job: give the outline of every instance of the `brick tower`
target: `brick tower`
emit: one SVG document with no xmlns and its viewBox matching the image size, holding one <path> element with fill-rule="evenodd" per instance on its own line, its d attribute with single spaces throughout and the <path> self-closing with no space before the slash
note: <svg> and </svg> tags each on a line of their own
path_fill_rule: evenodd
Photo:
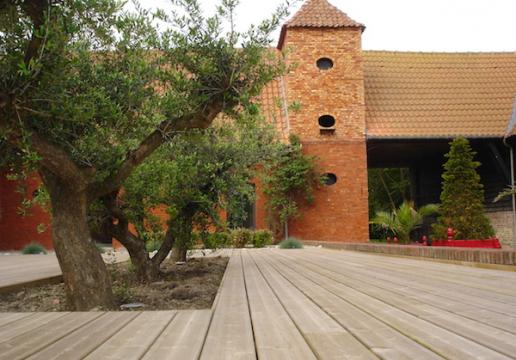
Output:
<svg viewBox="0 0 516 360">
<path fill-rule="evenodd" d="M 289 223 L 289 234 L 304 240 L 341 241 L 368 241 L 368 202 L 364 91 L 364 77 L 361 44 L 361 35 L 365 27 L 350 18 L 325 0 L 308 0 L 296 14 L 283 26 L 278 48 L 285 51 L 287 64 L 295 64 L 294 70 L 284 78 L 286 100 L 288 104 L 300 102 L 300 111 L 288 113 L 289 132 L 299 136 L 305 152 L 317 156 L 322 171 L 328 174 L 328 184 L 316 193 L 314 204 L 301 209 L 301 216 Z"/>
</svg>

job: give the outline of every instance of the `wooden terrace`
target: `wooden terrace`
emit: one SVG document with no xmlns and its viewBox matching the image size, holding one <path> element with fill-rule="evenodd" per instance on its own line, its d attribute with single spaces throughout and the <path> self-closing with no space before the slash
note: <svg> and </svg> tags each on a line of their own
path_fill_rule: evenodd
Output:
<svg viewBox="0 0 516 360">
<path fill-rule="evenodd" d="M 419 260 L 317 248 L 308 248 L 301 250 L 257 249 L 233 250 L 225 275 L 212 309 L 184 311 L 133 312 L 45 313 L 0 313 L 0 359 L 241 359 L 512 359 L 516 358 L 516 273 L 465 267 Z"/>
</svg>

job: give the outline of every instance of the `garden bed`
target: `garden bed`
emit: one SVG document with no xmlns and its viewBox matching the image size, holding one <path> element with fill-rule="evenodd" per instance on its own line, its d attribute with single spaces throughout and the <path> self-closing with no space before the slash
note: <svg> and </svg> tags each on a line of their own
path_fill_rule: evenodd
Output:
<svg viewBox="0 0 516 360">
<path fill-rule="evenodd" d="M 446 247 L 411 245 L 394 245 L 386 244 L 335 242 L 311 241 L 303 241 L 304 245 L 321 246 L 327 248 L 345 250 L 401 256 L 407 256 L 451 261 L 469 263 L 485 264 L 510 265 L 513 269 L 516 264 L 516 252 L 509 249 L 479 249 L 452 247 Z"/>
<path fill-rule="evenodd" d="M 142 284 L 137 281 L 128 261 L 107 266 L 113 277 L 113 288 L 118 308 L 123 304 L 140 303 L 145 305 L 137 310 L 205 309 L 210 308 L 216 295 L 228 261 L 228 257 L 209 257 L 205 258 L 193 258 L 183 265 L 179 265 L 167 263 L 162 266 L 163 273 L 159 280 L 150 284 Z M 0 295 L 0 312 L 30 312 L 39 311 L 46 312 L 67 310 L 64 286 L 62 284 L 47 285 Z"/>
</svg>

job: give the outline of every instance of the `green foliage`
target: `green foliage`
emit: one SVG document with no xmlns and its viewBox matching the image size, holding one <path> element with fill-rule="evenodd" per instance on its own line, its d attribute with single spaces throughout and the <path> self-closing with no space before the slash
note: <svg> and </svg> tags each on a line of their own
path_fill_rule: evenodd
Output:
<svg viewBox="0 0 516 360">
<path fill-rule="evenodd" d="M 162 241 L 155 239 L 150 240 L 145 242 L 146 251 L 150 253 L 155 252 L 153 251 L 158 251 L 162 244 Z"/>
<path fill-rule="evenodd" d="M 313 194 L 314 188 L 322 184 L 323 180 L 322 176 L 317 169 L 315 157 L 303 154 L 301 142 L 297 136 L 291 134 L 289 144 L 284 144 L 270 161 L 265 163 L 264 170 L 262 175 L 263 185 L 263 191 L 268 199 L 266 203 L 267 219 L 270 227 L 276 233 L 281 231 L 283 225 L 289 221 L 287 220 L 294 217 L 299 214 L 299 202 L 311 203 L 313 200 Z"/>
<path fill-rule="evenodd" d="M 123 282 L 119 284 L 114 286 L 113 293 L 116 299 L 116 302 L 119 303 L 123 304 L 127 303 L 131 303 L 133 300 L 134 295 L 130 287 L 127 283 Z"/>
<path fill-rule="evenodd" d="M 273 243 L 273 233 L 267 230 L 256 230 L 253 235 L 253 239 L 252 243 L 255 248 L 262 248 Z"/>
<path fill-rule="evenodd" d="M 246 246 L 247 245 L 252 244 L 254 235 L 252 230 L 243 228 L 239 228 L 237 229 L 233 229 L 231 232 L 232 242 L 234 247 L 237 248 L 245 248 Z"/>
<path fill-rule="evenodd" d="M 45 254 L 47 253 L 44 247 L 40 244 L 36 242 L 31 242 L 31 243 L 25 246 L 21 251 L 21 253 L 25 255 L 32 254 Z"/>
<path fill-rule="evenodd" d="M 369 213 L 374 214 L 379 211 L 391 211 L 399 207 L 402 203 L 410 198 L 410 181 L 409 170 L 406 168 L 374 168 L 368 170 L 369 207 Z"/>
<path fill-rule="evenodd" d="M 421 225 L 425 217 L 435 214 L 439 211 L 439 205 L 435 204 L 429 204 L 422 207 L 415 211 L 413 204 L 409 202 L 403 202 L 399 208 L 391 212 L 382 211 L 378 211 L 371 221 L 372 224 L 378 225 L 398 236 L 400 243 L 406 244 L 410 242 L 410 234 L 417 226 Z"/>
<path fill-rule="evenodd" d="M 446 228 L 451 227 L 456 231 L 455 238 L 466 239 L 483 239 L 494 235 L 494 230 L 484 212 L 484 191 L 479 175 L 476 170 L 481 164 L 473 159 L 475 154 L 466 138 L 458 138 L 450 143 L 450 151 L 446 156 L 447 160 L 444 165 L 443 182 L 441 196 L 441 207 L 440 216 L 437 223 L 433 225 L 433 233 L 436 238 L 446 238 Z"/>
<path fill-rule="evenodd" d="M 256 248 L 261 248 L 272 244 L 273 238 L 272 233 L 267 230 L 257 230 L 255 231 L 245 228 L 232 229 L 230 233 L 226 232 L 202 233 L 200 237 L 205 249 L 215 249 L 228 247 L 243 248 L 248 245 L 252 245 Z"/>
<path fill-rule="evenodd" d="M 286 71 L 283 59 L 269 50 L 270 36 L 288 14 L 288 0 L 268 19 L 242 33 L 225 30 L 229 24 L 233 30 L 236 1 L 222 0 L 216 13 L 209 17 L 203 16 L 198 0 L 173 0 L 168 13 L 162 10 L 152 13 L 136 5 L 134 10 L 127 10 L 123 0 L 72 0 L 68 1 L 0 1 L 0 139 L 2 156 L 7 153 L 9 159 L 1 162 L 19 171 L 40 171 L 54 205 L 74 202 L 78 196 L 88 201 L 77 202 L 80 207 L 117 192 L 136 167 L 162 145 L 189 130 L 207 128 L 220 113 L 235 117 L 238 110 L 252 108 L 252 102 L 266 84 Z M 64 248 L 79 253 L 90 235 L 78 232 L 83 226 L 66 226 L 74 221 L 86 225 L 86 211 L 83 216 L 54 224 L 55 240 L 68 246 L 56 246 L 56 252 Z M 62 271 L 77 271 L 64 279 L 71 298 L 78 301 L 81 293 L 89 286 L 87 282 L 71 283 L 76 279 L 96 273 L 99 278 L 107 279 L 106 268 L 86 269 L 86 257 L 83 264 L 73 264 Z M 92 298 L 110 307 L 110 282 L 105 281 Z M 187 234 L 187 222 L 183 218 L 181 234 Z M 69 237 L 59 237 L 64 233 L 60 227 L 67 227 Z M 146 229 L 145 221 L 140 220 L 140 229 Z M 173 216 L 183 208 L 170 210 Z M 65 201 L 53 201 L 58 197 L 66 197 Z"/>
<path fill-rule="evenodd" d="M 510 186 L 508 186 L 508 187 L 498 194 L 496 198 L 495 198 L 493 202 L 497 202 L 502 200 L 508 197 L 510 197 L 516 194 L 516 187 Z"/>
<path fill-rule="evenodd" d="M 214 225 L 218 228 L 224 228 L 224 224 L 219 215 L 221 210 L 225 210 L 235 216 L 242 218 L 246 215 L 241 205 L 241 200 L 254 201 L 254 188 L 252 181 L 256 174 L 255 165 L 267 159 L 277 146 L 272 128 L 264 123 L 262 117 L 243 112 L 235 122 L 227 122 L 206 130 L 190 131 L 178 136 L 160 149 L 137 169 L 125 183 L 124 192 L 119 196 L 122 209 L 129 222 L 133 223 L 140 238 L 161 242 L 165 235 L 163 229 L 167 226 L 172 227 L 176 245 L 187 249 L 191 248 L 194 242 L 192 231 L 194 227 L 202 233 L 209 227 Z M 164 210 L 169 218 L 165 220 L 155 215 L 156 209 Z M 206 239 L 208 247 L 214 246 L 212 239 Z"/>
<path fill-rule="evenodd" d="M 284 240 L 279 243 L 279 248 L 284 249 L 301 249 L 303 248 L 303 244 L 297 239 L 293 237 L 289 237 L 288 239 Z"/>
<path fill-rule="evenodd" d="M 213 233 L 207 233 L 203 236 L 201 236 L 203 243 L 205 249 L 216 249 L 225 248 L 231 246 L 232 238 L 230 234 L 226 232 L 217 232 Z"/>
</svg>

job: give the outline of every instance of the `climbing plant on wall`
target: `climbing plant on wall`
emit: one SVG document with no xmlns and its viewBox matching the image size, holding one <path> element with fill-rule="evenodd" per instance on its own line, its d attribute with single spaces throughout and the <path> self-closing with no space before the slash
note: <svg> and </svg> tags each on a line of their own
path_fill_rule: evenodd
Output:
<svg viewBox="0 0 516 360">
<path fill-rule="evenodd" d="M 266 206 L 267 220 L 269 226 L 272 230 L 277 238 L 282 234 L 284 226 L 290 218 L 298 216 L 300 204 L 313 202 L 313 192 L 316 187 L 322 184 L 323 178 L 316 165 L 316 158 L 303 153 L 301 142 L 297 136 L 291 135 L 289 139 L 289 143 L 281 146 L 276 155 L 269 161 L 264 164 L 264 171 L 262 177 L 264 188 L 264 193 L 267 198 Z"/>
</svg>

